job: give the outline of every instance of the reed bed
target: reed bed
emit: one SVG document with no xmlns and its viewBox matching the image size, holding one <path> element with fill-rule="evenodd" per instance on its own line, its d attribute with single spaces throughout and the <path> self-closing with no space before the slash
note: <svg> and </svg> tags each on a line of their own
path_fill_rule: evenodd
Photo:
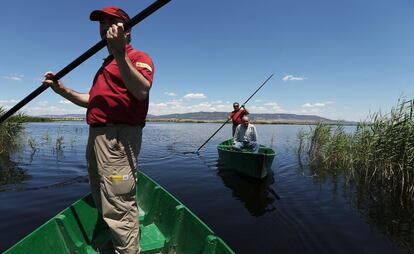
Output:
<svg viewBox="0 0 414 254">
<path fill-rule="evenodd" d="M 402 242 L 414 244 L 414 116 L 414 100 L 404 101 L 401 98 L 388 114 L 375 113 L 371 115 L 368 121 L 360 122 L 353 130 L 340 126 L 333 126 L 321 123 L 313 127 L 308 131 L 301 130 L 298 134 L 299 143 L 298 154 L 301 161 L 309 164 L 313 174 L 321 176 L 343 174 L 346 180 L 346 184 L 354 189 L 358 198 L 357 205 L 371 208 L 366 212 L 372 214 L 373 210 L 382 212 L 382 223 L 386 217 L 383 213 L 387 213 L 390 223 L 380 225 L 388 230 L 399 226 L 404 227 L 406 232 L 408 224 L 410 233 L 406 234 L 408 238 Z M 401 211 L 405 211 L 408 216 L 404 221 Z"/>
<path fill-rule="evenodd" d="M 16 150 L 21 144 L 21 134 L 24 129 L 24 124 L 27 120 L 25 115 L 21 114 L 16 115 L 11 117 L 4 122 L 0 124 L 0 185 L 19 182 L 23 180 L 27 177 L 26 172 L 22 169 L 18 167 L 16 163 L 12 162 L 10 158 L 10 154 Z M 0 115 L 4 113 L 4 109 L 0 106 Z"/>
<path fill-rule="evenodd" d="M 302 131 L 298 134 L 299 142 L 298 152 L 300 156 L 306 155 L 312 168 L 318 171 L 325 171 L 344 172 L 350 181 L 357 183 L 364 182 L 373 190 L 381 192 L 392 192 L 401 200 L 414 201 L 414 100 L 402 102 L 400 100 L 397 107 L 392 108 L 389 114 L 376 113 L 371 116 L 369 121 L 359 123 L 354 132 L 346 131 L 343 126 L 333 126 L 321 123 L 312 128 L 308 132 Z"/>
<path fill-rule="evenodd" d="M 24 124 L 27 120 L 25 114 L 18 114 L 11 117 L 7 119 L 7 120 L 0 124 L 0 154 L 7 153 L 11 150 L 17 147 L 20 143 L 21 139 L 20 140 L 21 134 L 24 129 Z M 0 116 L 6 111 L 0 106 Z"/>
</svg>

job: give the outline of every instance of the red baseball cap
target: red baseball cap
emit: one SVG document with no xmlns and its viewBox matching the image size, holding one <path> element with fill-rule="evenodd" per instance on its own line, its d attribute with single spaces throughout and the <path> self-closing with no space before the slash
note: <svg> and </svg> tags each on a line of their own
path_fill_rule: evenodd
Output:
<svg viewBox="0 0 414 254">
<path fill-rule="evenodd" d="M 109 15 L 111 16 L 120 18 L 124 20 L 126 22 L 125 23 L 129 21 L 131 19 L 130 18 L 127 13 L 120 8 L 115 6 L 109 6 L 105 7 L 100 10 L 95 10 L 91 12 L 90 16 L 90 20 L 93 21 L 100 21 L 103 15 Z"/>
</svg>

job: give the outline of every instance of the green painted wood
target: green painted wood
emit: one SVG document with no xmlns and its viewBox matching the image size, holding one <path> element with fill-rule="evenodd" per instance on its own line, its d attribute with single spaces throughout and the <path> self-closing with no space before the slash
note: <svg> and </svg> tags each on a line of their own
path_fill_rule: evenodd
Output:
<svg viewBox="0 0 414 254">
<path fill-rule="evenodd" d="M 229 139 L 219 144 L 217 148 L 218 150 L 220 162 L 224 164 L 228 169 L 232 169 L 241 173 L 248 176 L 260 179 L 265 178 L 271 170 L 272 163 L 275 156 L 275 153 L 273 149 L 260 145 L 259 149 L 257 153 L 253 153 L 249 150 L 238 151 L 232 148 L 233 143 L 233 139 Z"/>
<path fill-rule="evenodd" d="M 141 233 L 141 245 L 143 254 L 159 253 L 172 254 L 235 254 L 232 250 L 204 223 L 192 212 L 168 192 L 143 173 L 139 171 L 137 186 L 137 199 L 140 209 L 139 217 Z M 69 254 L 93 254 L 98 253 L 94 247 L 103 243 L 110 239 L 109 229 L 99 215 L 90 194 L 67 208 L 31 233 L 6 251 L 5 254 L 46 254 L 50 253 Z M 113 253 L 112 250 L 104 253 Z"/>
</svg>

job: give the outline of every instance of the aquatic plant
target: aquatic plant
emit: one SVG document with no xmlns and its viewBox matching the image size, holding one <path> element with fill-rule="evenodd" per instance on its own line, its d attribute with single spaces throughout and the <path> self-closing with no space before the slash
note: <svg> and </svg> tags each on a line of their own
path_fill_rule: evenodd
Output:
<svg viewBox="0 0 414 254">
<path fill-rule="evenodd" d="M 63 155 L 63 151 L 65 146 L 64 145 L 64 138 L 65 137 L 57 135 L 59 136 L 56 139 L 55 146 L 53 150 L 54 154 L 55 152 L 57 157 L 59 156 L 62 156 Z"/>
<path fill-rule="evenodd" d="M 413 214 L 414 206 L 414 100 L 404 101 L 401 98 L 388 114 L 375 113 L 370 116 L 368 121 L 360 122 L 353 131 L 347 130 L 342 126 L 331 126 L 321 122 L 307 131 L 302 130 L 297 135 L 299 142 L 298 153 L 301 163 L 306 161 L 316 178 L 325 179 L 327 175 L 335 176 L 340 173 L 345 176 L 347 185 L 353 188 L 357 196 L 356 205 L 370 209 L 365 213 L 372 215 L 373 210 L 388 214 L 390 224 L 382 225 L 383 229 L 387 231 L 391 228 L 410 226 L 414 228 L 414 215 L 408 216 L 409 220 L 405 220 L 389 212 L 391 207 L 403 210 L 408 214 Z M 413 237 L 414 233 L 409 236 Z"/>
<path fill-rule="evenodd" d="M 32 153 L 35 153 L 38 149 L 38 144 L 36 140 L 32 137 L 31 136 L 28 140 L 28 144 L 31 149 Z"/>
<path fill-rule="evenodd" d="M 414 200 L 414 122 L 413 114 L 414 101 L 399 102 L 398 107 L 394 107 L 389 114 L 385 115 L 378 113 L 373 114 L 370 121 L 359 123 L 353 133 L 346 132 L 343 126 L 331 126 L 324 123 L 319 124 L 308 132 L 303 132 L 298 133 L 299 145 L 298 152 L 301 156 L 306 151 L 311 167 L 317 170 L 346 170 L 355 182 L 363 181 L 374 186 L 381 184 L 383 190 L 395 193 L 400 199 L 407 198 Z"/>
<path fill-rule="evenodd" d="M 43 143 L 47 144 L 47 142 L 48 144 L 50 140 L 50 136 L 48 132 L 44 133 L 42 137 Z"/>
<path fill-rule="evenodd" d="M 20 135 L 24 128 L 24 124 L 22 123 L 26 122 L 26 116 L 23 114 L 18 114 L 16 115 L 11 117 L 7 119 L 7 120 L 0 124 L 0 154 L 6 153 L 11 150 L 15 148 L 19 144 L 20 140 Z M 0 115 L 1 115 L 5 112 L 4 108 L 0 107 Z"/>
<path fill-rule="evenodd" d="M 26 121 L 26 116 L 22 114 L 17 114 L 7 119 L 7 120 L 0 124 L 0 185 L 20 182 L 27 178 L 26 171 L 18 167 L 16 163 L 12 162 L 10 158 L 10 154 L 16 150 L 21 144 L 21 134 L 24 129 L 24 124 Z M 0 107 L 0 115 L 5 112 L 4 108 Z"/>
</svg>

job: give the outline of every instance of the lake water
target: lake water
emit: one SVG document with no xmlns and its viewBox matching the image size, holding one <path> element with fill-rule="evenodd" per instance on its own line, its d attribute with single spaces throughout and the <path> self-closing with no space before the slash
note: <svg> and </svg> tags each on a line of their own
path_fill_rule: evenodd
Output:
<svg viewBox="0 0 414 254">
<path fill-rule="evenodd" d="M 218 162 L 217 144 L 230 137 L 232 126 L 226 126 L 201 150 L 200 154 L 188 153 L 196 150 L 221 124 L 159 123 L 148 123 L 143 132 L 143 144 L 139 159 L 139 167 L 193 211 L 198 216 L 237 253 L 414 253 L 413 245 L 408 244 L 402 245 L 373 222 L 369 215 L 353 202 L 352 191 L 344 187 L 344 180 L 340 177 L 322 180 L 312 175 L 307 167 L 299 163 L 296 151 L 297 147 L 296 133 L 307 126 L 281 125 L 256 125 L 259 135 L 259 143 L 274 148 L 277 154 L 272 166 L 273 175 L 262 181 L 253 180 L 228 170 Z M 84 155 L 89 126 L 81 122 L 62 122 L 60 123 L 31 123 L 27 125 L 22 150 L 11 157 L 19 167 L 26 170 L 27 179 L 21 183 L 0 186 L 0 251 L 3 251 L 63 209 L 88 193 L 89 189 Z M 405 233 L 410 240 L 414 234 L 411 225 Z"/>
</svg>

